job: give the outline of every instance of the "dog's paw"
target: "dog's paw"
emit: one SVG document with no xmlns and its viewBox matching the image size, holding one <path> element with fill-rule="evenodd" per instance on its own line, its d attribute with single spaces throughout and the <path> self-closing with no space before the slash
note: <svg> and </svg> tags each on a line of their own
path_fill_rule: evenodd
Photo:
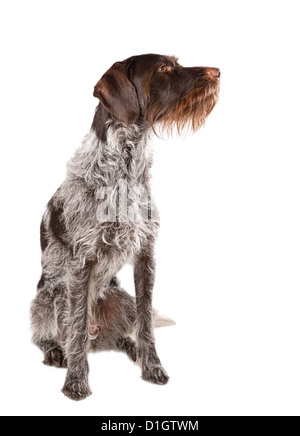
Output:
<svg viewBox="0 0 300 436">
<path fill-rule="evenodd" d="M 67 363 L 65 359 L 64 358 L 63 351 L 59 348 L 55 348 L 45 353 L 45 357 L 43 363 L 45 365 L 58 368 L 67 368 Z"/>
<path fill-rule="evenodd" d="M 135 363 L 137 362 L 137 352 L 135 348 L 130 350 L 129 349 L 128 354 L 127 352 L 129 358 Z"/>
<path fill-rule="evenodd" d="M 117 341 L 116 345 L 117 349 L 125 352 L 132 361 L 136 363 L 137 361 L 137 352 L 136 343 L 130 338 L 121 338 L 121 339 Z"/>
<path fill-rule="evenodd" d="M 169 377 L 164 369 L 161 365 L 156 365 L 154 366 L 144 367 L 142 371 L 142 379 L 149 382 L 160 385 L 164 385 L 168 383 L 169 379 Z"/>
<path fill-rule="evenodd" d="M 89 397 L 92 393 L 89 388 L 88 384 L 86 382 L 78 380 L 67 382 L 62 390 L 63 394 L 70 399 L 76 401 L 80 401 L 85 399 Z"/>
<path fill-rule="evenodd" d="M 127 340 L 125 348 L 125 351 L 130 359 L 135 363 L 137 362 L 137 351 L 135 343 L 130 341 L 131 340 Z"/>
</svg>

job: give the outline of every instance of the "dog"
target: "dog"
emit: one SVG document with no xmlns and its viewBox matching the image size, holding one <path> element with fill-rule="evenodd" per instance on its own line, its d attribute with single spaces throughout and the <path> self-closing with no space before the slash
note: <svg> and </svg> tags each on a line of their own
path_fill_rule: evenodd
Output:
<svg viewBox="0 0 300 436">
<path fill-rule="evenodd" d="M 152 309 L 152 296 L 155 272 L 154 248 L 159 226 L 158 211 L 151 196 L 150 175 L 152 156 L 149 140 L 152 132 L 176 129 L 180 133 L 188 130 L 195 132 L 201 127 L 217 102 L 220 84 L 220 70 L 216 68 L 196 67 L 186 68 L 180 65 L 176 57 L 149 54 L 132 57 L 114 64 L 102 77 L 94 89 L 94 96 L 99 99 L 90 131 L 68 164 L 66 179 L 48 203 L 41 225 L 42 275 L 38 284 L 37 295 L 31 306 L 33 341 L 44 353 L 44 365 L 67 368 L 67 376 L 62 392 L 69 398 L 76 401 L 86 399 L 91 393 L 88 381 L 87 352 L 108 349 L 125 351 L 131 359 L 139 363 L 144 380 L 161 385 L 167 384 L 169 378 L 157 354 L 153 331 L 154 327 L 172 325 L 172 320 L 160 316 Z M 129 262 L 134 266 L 135 298 L 126 293 L 121 287 L 116 276 L 124 264 Z"/>
</svg>

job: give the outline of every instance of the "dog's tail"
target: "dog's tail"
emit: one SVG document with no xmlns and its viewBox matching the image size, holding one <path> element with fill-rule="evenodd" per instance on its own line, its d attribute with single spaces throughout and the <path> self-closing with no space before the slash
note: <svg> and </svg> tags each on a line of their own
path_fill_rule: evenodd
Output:
<svg viewBox="0 0 300 436">
<path fill-rule="evenodd" d="M 175 321 L 168 317 L 163 315 L 160 315 L 158 311 L 155 309 L 153 309 L 153 315 L 154 327 L 157 328 L 165 327 L 169 326 L 176 325 Z"/>
</svg>

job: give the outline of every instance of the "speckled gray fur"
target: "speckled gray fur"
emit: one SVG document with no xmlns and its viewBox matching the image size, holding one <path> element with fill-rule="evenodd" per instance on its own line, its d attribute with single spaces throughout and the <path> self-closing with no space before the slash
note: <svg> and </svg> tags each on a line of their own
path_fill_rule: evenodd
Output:
<svg viewBox="0 0 300 436">
<path fill-rule="evenodd" d="M 66 179 L 49 202 L 41 224 L 42 272 L 37 294 L 31 308 L 31 314 L 34 343 L 44 352 L 44 363 L 51 366 L 68 368 L 63 393 L 72 400 L 82 400 L 91 394 L 88 381 L 87 352 L 108 349 L 120 350 L 127 353 L 129 357 L 140 365 L 143 379 L 158 384 L 166 384 L 169 378 L 157 355 L 153 331 L 154 327 L 173 324 L 171 320 L 158 316 L 152 307 L 152 295 L 155 277 L 154 247 L 159 227 L 159 216 L 151 195 L 150 182 L 150 170 L 152 163 L 152 154 L 149 139 L 157 124 L 168 130 L 176 126 L 179 132 L 187 128 L 196 131 L 215 106 L 218 98 L 220 73 L 219 69 L 201 67 L 183 68 L 174 57 L 149 54 L 130 58 L 122 62 L 115 63 L 104 75 L 95 87 L 94 94 L 100 100 L 91 129 L 68 165 Z M 127 294 L 121 287 L 116 275 L 128 261 L 134 266 L 135 298 Z M 125 201 L 121 194 L 125 185 L 126 189 Z"/>
</svg>

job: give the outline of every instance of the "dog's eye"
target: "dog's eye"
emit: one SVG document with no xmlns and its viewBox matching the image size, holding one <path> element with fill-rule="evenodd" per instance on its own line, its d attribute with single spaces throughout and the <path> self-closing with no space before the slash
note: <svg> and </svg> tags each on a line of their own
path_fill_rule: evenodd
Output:
<svg viewBox="0 0 300 436">
<path fill-rule="evenodd" d="M 169 71 L 169 67 L 165 66 L 167 65 L 163 65 L 159 67 L 158 71 L 161 72 L 168 72 Z"/>
</svg>

